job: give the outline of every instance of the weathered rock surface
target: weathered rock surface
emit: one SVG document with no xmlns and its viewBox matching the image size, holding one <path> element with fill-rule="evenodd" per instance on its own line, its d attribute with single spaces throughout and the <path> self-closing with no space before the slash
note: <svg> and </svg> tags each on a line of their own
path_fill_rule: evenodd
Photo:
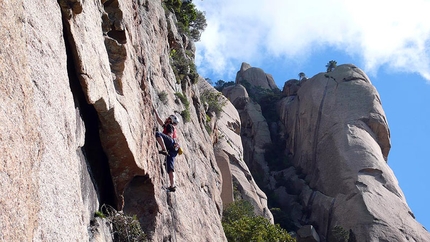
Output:
<svg viewBox="0 0 430 242">
<path fill-rule="evenodd" d="M 430 241 L 430 235 L 415 219 L 407 204 L 396 178 L 387 163 L 390 146 L 390 133 L 379 95 L 364 72 L 352 65 L 340 65 L 332 72 L 319 74 L 311 78 L 300 81 L 292 80 L 285 83 L 282 94 L 284 97 L 276 104 L 279 116 L 279 122 L 268 122 L 260 105 L 255 102 L 264 95 L 260 85 L 264 85 L 265 77 L 261 76 L 246 88 L 240 84 L 224 88 L 223 92 L 236 107 L 240 115 L 242 127 L 241 135 L 244 148 L 244 158 L 260 185 L 265 191 L 275 195 L 272 202 L 288 215 L 289 221 L 280 221 L 291 230 L 302 230 L 312 225 L 319 234 L 311 237 L 312 241 L 332 241 L 336 235 L 333 231 L 337 230 L 347 234 L 354 241 Z M 283 155 L 287 159 L 288 167 L 274 170 L 273 161 L 264 156 L 268 146 L 283 139 L 286 141 Z M 243 79 L 243 71 L 252 69 L 249 65 L 243 64 L 236 79 Z M 246 90 L 258 90 L 251 94 Z M 277 89 L 272 89 L 275 96 Z"/>
<path fill-rule="evenodd" d="M 0 152 L 1 156 L 0 175 L 0 204 L 2 208 L 0 215 L 0 241 L 46 241 L 72 237 L 80 241 L 88 240 L 87 226 L 92 216 L 92 212 L 98 207 L 97 195 L 88 173 L 85 161 L 81 159 L 85 138 L 84 124 L 74 101 L 67 66 L 67 56 L 63 34 L 62 18 L 58 3 L 50 1 L 39 2 L 33 1 L 1 1 L 0 6 L 0 27 L 4 33 L 0 38 L 2 44 L 0 48 L 0 98 L 2 107 L 0 111 Z"/>
<path fill-rule="evenodd" d="M 269 74 L 265 73 L 261 68 L 253 67 L 252 68 L 249 64 L 244 62 L 241 67 L 239 72 L 237 74 L 236 79 L 236 83 L 239 84 L 246 82 L 250 84 L 255 87 L 260 87 L 266 89 L 278 89 L 278 88 L 275 83 L 273 77 Z"/>
<path fill-rule="evenodd" d="M 241 134 L 244 153 L 243 151 L 244 159 L 250 168 L 251 171 L 259 171 L 259 173 L 254 175 L 258 177 L 260 184 L 268 183 L 269 179 L 269 168 L 264 156 L 266 146 L 272 142 L 268 123 L 262 114 L 261 108 L 259 104 L 254 102 L 249 98 L 247 90 L 240 84 L 227 87 L 222 90 L 223 94 L 233 103 L 239 114 L 241 123 Z"/>
<path fill-rule="evenodd" d="M 396 178 L 387 163 L 387 159 L 390 147 L 390 133 L 379 95 L 365 74 L 358 68 L 352 65 L 340 65 L 332 72 L 319 74 L 303 83 L 295 96 L 285 97 L 279 107 L 281 119 L 288 134 L 287 147 L 296 171 L 305 181 L 292 174 L 287 178 L 291 183 L 287 193 L 299 194 L 303 211 L 301 222 L 314 225 L 323 241 L 330 241 L 330 231 L 337 225 L 350 232 L 350 236 L 359 241 L 430 241 L 430 235 L 414 218 L 406 202 Z"/>
<path fill-rule="evenodd" d="M 142 227 L 153 241 L 225 241 L 221 220 L 222 205 L 221 194 L 221 174 L 216 162 L 211 139 L 197 117 L 201 113 L 198 105 L 185 106 L 173 93 L 181 91 L 188 100 L 198 100 L 199 94 L 185 78 L 182 91 L 170 66 L 169 53 L 171 47 L 193 49 L 193 44 L 178 34 L 174 26 L 174 16 L 166 15 L 160 1 L 94 1 L 64 0 L 56 2 L 27 0 L 0 2 L 0 27 L 3 32 L 0 49 L 1 108 L 0 110 L 1 132 L 0 203 L 6 212 L 0 213 L 1 241 L 87 241 L 91 238 L 102 242 L 108 235 L 92 236 L 88 228 L 95 212 L 101 204 L 108 204 L 138 217 Z M 167 184 L 167 175 L 163 168 L 163 157 L 158 155 L 153 131 L 156 125 L 153 106 L 163 118 L 174 112 L 179 113 L 188 108 L 192 120 L 186 124 L 183 119 L 179 127 L 179 141 L 186 153 L 177 158 L 176 169 L 178 189 L 176 193 L 167 193 L 161 188 Z M 160 93 L 165 93 L 166 99 L 160 100 Z"/>
<path fill-rule="evenodd" d="M 174 16 L 165 12 L 160 1 L 132 1 L 114 0 L 90 1 L 73 0 L 47 1 L 0 1 L 0 42 L 0 98 L 2 106 L 0 110 L 0 201 L 3 211 L 0 215 L 0 241 L 110 241 L 109 227 L 91 228 L 92 224 L 103 223 L 101 219 L 94 220 L 94 213 L 103 203 L 137 216 L 142 227 L 152 241 L 226 241 L 220 219 L 223 207 L 234 200 L 233 186 L 239 187 L 240 196 L 254 204 L 256 212 L 272 220 L 267 198 L 255 182 L 262 181 L 265 188 L 275 192 L 280 207 L 286 211 L 297 228 L 312 224 L 322 241 L 329 240 L 333 226 L 342 226 L 357 241 L 430 241 L 430 235 L 414 218 L 387 162 L 390 146 L 388 125 L 377 93 L 364 73 L 354 66 L 344 65 L 327 74 L 322 73 L 304 82 L 288 84 L 279 106 L 280 122 L 267 122 L 259 105 L 252 100 L 244 85 L 251 85 L 260 90 L 278 90 L 271 76 L 260 69 L 244 63 L 236 78 L 237 85 L 223 90 L 237 110 L 229 102 L 219 117 L 207 122 L 205 105 L 200 101 L 201 91 L 212 87 L 193 84 L 187 76 L 178 82 L 171 67 L 170 53 L 173 48 L 181 53 L 194 50 L 194 44 L 176 30 Z M 178 128 L 179 140 L 185 154 L 177 157 L 175 174 L 178 191 L 168 194 L 163 187 L 169 182 L 163 166 L 164 157 L 158 154 L 154 134 L 156 124 L 154 107 L 162 117 L 189 112 L 190 122 L 182 119 Z M 285 154 L 292 164 L 286 169 L 272 171 L 265 158 L 266 146 L 272 144 L 276 133 L 280 133 L 287 141 Z M 215 131 L 208 135 L 206 125 Z M 260 171 L 252 175 L 247 168 Z"/>
<path fill-rule="evenodd" d="M 248 201 L 254 206 L 255 214 L 266 217 L 273 223 L 273 217 L 267 205 L 267 198 L 265 194 L 258 186 L 255 181 L 244 160 L 243 153 L 243 147 L 240 134 L 241 130 L 241 121 L 238 112 L 231 102 L 226 100 L 226 104 L 222 109 L 219 119 L 217 117 L 216 126 L 213 128 L 216 133 L 216 140 L 214 147 L 215 156 L 219 167 L 221 171 L 223 180 L 222 199 L 225 206 L 234 201 L 234 186 L 240 194 L 240 198 Z M 219 92 L 206 81 L 201 80 L 198 84 L 200 90 L 207 90 L 211 92 Z"/>
</svg>

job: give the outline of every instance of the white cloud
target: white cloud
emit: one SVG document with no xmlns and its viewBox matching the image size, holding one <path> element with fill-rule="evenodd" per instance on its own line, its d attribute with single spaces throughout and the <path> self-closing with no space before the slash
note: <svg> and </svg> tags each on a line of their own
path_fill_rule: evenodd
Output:
<svg viewBox="0 0 430 242">
<path fill-rule="evenodd" d="M 417 72 L 430 82 L 430 22 L 428 17 L 430 6 L 430 0 L 364 0 L 360 1 L 340 0 L 328 0 L 324 1 L 316 0 L 299 1 L 285 0 L 205 0 L 199 1 L 193 1 L 201 11 L 205 11 L 208 26 L 197 45 L 197 62 L 200 72 L 211 72 L 215 74 L 235 74 L 238 68 L 232 64 L 244 61 L 255 63 L 259 63 L 263 60 L 278 57 L 298 60 L 309 57 L 314 51 L 326 47 L 333 47 L 344 50 L 350 55 L 358 56 L 364 64 L 364 70 L 375 74 L 381 66 L 400 71 Z"/>
</svg>

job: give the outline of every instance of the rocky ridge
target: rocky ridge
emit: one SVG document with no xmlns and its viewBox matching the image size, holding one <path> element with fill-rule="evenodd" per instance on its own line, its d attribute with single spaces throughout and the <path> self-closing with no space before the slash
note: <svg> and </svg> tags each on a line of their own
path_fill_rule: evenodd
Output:
<svg viewBox="0 0 430 242">
<path fill-rule="evenodd" d="M 352 241 L 426 241 L 430 239 L 430 234 L 415 219 L 398 184 L 397 180 L 387 163 L 390 146 L 390 133 L 379 95 L 364 72 L 353 65 L 339 65 L 333 72 L 316 74 L 313 78 L 301 80 L 291 80 L 286 82 L 277 102 L 277 121 L 272 117 L 263 116 L 264 111 L 258 102 L 258 93 L 269 93 L 267 85 L 243 87 L 251 83 L 261 84 L 261 80 L 246 80 L 245 84 L 237 82 L 235 86 L 226 87 L 223 92 L 232 102 L 240 113 L 242 124 L 242 138 L 244 145 L 245 160 L 254 176 L 259 172 L 264 171 L 258 183 L 267 194 L 277 194 L 269 199 L 269 203 L 278 206 L 289 216 L 288 227 L 293 230 L 312 226 L 318 234 L 318 240 L 329 241 L 334 239 L 336 228 L 344 231 Z M 283 159 L 275 170 L 270 167 L 271 160 L 267 158 L 268 145 L 276 143 L 283 145 Z M 248 89 L 255 93 L 248 95 Z M 240 70 L 237 76 L 243 76 Z M 248 73 L 249 77 L 257 76 Z"/>
</svg>

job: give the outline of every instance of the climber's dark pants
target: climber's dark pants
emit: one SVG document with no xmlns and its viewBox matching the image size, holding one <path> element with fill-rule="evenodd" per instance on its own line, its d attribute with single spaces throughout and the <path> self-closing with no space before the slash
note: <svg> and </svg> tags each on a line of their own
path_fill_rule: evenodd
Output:
<svg viewBox="0 0 430 242">
<path fill-rule="evenodd" d="M 166 148 L 169 154 L 169 156 L 166 156 L 166 167 L 168 174 L 170 171 L 174 171 L 174 167 L 175 157 L 177 156 L 178 152 L 174 149 L 174 145 L 175 143 L 174 139 L 167 135 L 161 132 L 157 131 L 155 135 L 157 137 L 161 137 L 163 140 Z"/>
</svg>

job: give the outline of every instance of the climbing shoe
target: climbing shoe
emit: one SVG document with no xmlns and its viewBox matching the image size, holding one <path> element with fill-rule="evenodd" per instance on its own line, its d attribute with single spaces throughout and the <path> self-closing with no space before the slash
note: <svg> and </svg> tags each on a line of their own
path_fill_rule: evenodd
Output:
<svg viewBox="0 0 430 242">
<path fill-rule="evenodd" d="M 167 188 L 170 192 L 175 192 L 176 190 L 176 186 L 171 187 L 173 186 L 171 186 Z"/>
<path fill-rule="evenodd" d="M 160 150 L 159 153 L 160 154 L 167 156 L 169 156 L 168 152 L 165 150 Z"/>
</svg>

